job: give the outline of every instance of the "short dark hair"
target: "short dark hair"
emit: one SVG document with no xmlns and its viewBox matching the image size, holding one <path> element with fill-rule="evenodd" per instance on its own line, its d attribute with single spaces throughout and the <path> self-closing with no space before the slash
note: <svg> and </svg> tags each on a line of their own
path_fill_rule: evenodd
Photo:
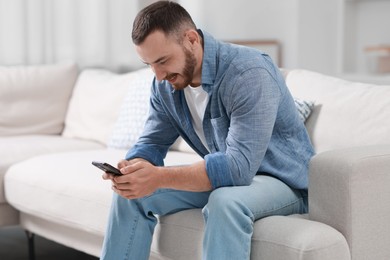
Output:
<svg viewBox="0 0 390 260">
<path fill-rule="evenodd" d="M 133 24 L 132 35 L 133 44 L 137 45 L 141 44 L 146 38 L 149 34 L 157 30 L 161 30 L 164 34 L 168 35 L 172 35 L 177 37 L 178 41 L 180 41 L 182 37 L 180 34 L 183 30 L 192 29 L 196 29 L 196 26 L 188 12 L 180 5 L 174 2 L 170 1 L 158 1 L 146 7 L 139 12 L 136 17 Z"/>
</svg>

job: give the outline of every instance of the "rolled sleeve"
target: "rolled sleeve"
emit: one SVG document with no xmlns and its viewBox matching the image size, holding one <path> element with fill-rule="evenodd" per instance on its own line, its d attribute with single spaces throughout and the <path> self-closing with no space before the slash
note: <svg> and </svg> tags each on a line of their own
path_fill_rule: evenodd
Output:
<svg viewBox="0 0 390 260">
<path fill-rule="evenodd" d="M 157 152 L 157 150 L 152 148 L 152 146 L 140 144 L 136 144 L 126 155 L 126 160 L 130 160 L 136 158 L 141 158 L 146 160 L 156 166 L 164 166 L 164 159 L 160 152 Z"/>
<path fill-rule="evenodd" d="M 220 152 L 215 153 L 206 155 L 204 159 L 205 159 L 206 169 L 207 173 L 213 189 L 215 189 L 219 187 L 228 186 L 232 186 L 234 185 L 234 181 L 232 176 L 231 175 L 227 159 L 225 154 Z"/>
</svg>

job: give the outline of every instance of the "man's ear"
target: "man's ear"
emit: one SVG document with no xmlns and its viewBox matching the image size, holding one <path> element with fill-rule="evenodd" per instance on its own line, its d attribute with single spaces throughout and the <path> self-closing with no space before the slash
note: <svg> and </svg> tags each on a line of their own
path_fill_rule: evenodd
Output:
<svg viewBox="0 0 390 260">
<path fill-rule="evenodd" d="M 193 29 L 190 29 L 186 31 L 186 36 L 185 36 L 193 47 L 195 45 L 200 45 L 201 41 L 200 36 L 197 31 Z"/>
</svg>

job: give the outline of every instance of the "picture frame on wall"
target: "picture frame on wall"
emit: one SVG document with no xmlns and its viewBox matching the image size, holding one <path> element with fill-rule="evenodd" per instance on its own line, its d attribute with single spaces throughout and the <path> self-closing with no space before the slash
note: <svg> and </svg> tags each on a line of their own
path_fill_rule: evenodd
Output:
<svg viewBox="0 0 390 260">
<path fill-rule="evenodd" d="M 283 66 L 281 53 L 281 48 L 280 43 L 276 40 L 247 40 L 241 41 L 230 41 L 229 42 L 234 44 L 241 45 L 258 49 L 268 54 L 273 60 L 277 65 L 278 67 L 282 67 Z"/>
</svg>

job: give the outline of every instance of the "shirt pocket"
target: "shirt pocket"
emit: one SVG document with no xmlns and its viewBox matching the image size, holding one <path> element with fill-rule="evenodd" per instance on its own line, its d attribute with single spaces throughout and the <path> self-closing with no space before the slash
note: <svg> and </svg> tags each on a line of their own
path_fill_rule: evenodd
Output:
<svg viewBox="0 0 390 260">
<path fill-rule="evenodd" d="M 217 118 L 211 119 L 212 131 L 213 137 L 213 141 L 217 151 L 224 152 L 226 151 L 226 139 L 228 134 L 229 126 L 229 121 L 227 117 L 226 116 L 222 116 Z"/>
</svg>

